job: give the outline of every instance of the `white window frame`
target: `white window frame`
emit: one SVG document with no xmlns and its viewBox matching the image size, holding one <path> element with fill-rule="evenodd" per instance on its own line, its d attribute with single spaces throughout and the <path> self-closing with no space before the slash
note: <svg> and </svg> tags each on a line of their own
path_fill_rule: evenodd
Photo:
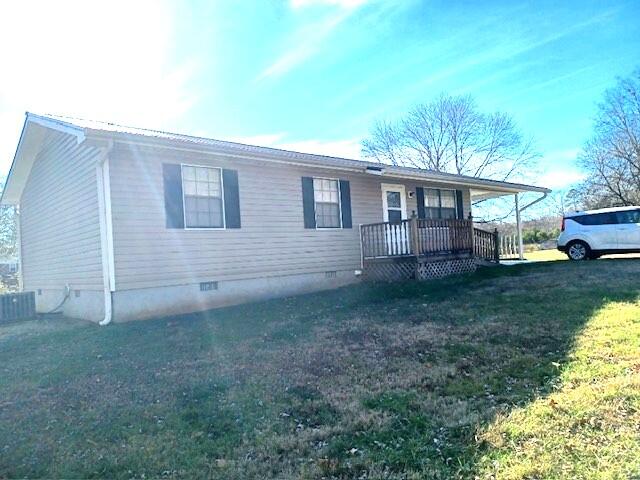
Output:
<svg viewBox="0 0 640 480">
<path fill-rule="evenodd" d="M 337 182 L 339 214 L 339 219 L 340 227 L 318 227 L 317 212 L 315 194 L 315 185 L 314 188 L 314 218 L 316 227 L 314 229 L 324 231 L 339 230 L 343 229 L 342 215 L 341 194 L 340 184 L 340 180 L 336 178 L 322 177 L 312 177 L 312 180 L 328 180 Z"/>
<path fill-rule="evenodd" d="M 383 215 L 383 221 L 388 223 L 388 210 L 387 191 L 401 191 L 401 220 L 405 220 L 408 219 L 408 212 L 406 196 L 406 186 L 403 184 L 394 184 L 382 183 L 381 186 L 382 193 Z"/>
<path fill-rule="evenodd" d="M 455 215 L 454 219 L 459 219 L 458 205 L 458 201 L 457 196 L 456 189 L 445 188 L 441 188 L 432 186 L 423 186 L 424 190 L 428 189 L 437 190 L 441 192 L 444 191 L 449 191 L 453 192 L 454 202 Z M 439 193 L 439 203 L 441 204 L 437 207 L 440 211 L 440 215 L 443 207 L 441 205 L 442 204 L 441 197 L 441 193 Z M 426 192 L 425 193 L 423 203 L 423 208 L 437 208 L 435 207 L 430 207 L 425 204 L 424 203 L 427 197 Z M 446 219 L 439 218 L 439 219 L 446 220 Z"/>
<path fill-rule="evenodd" d="M 196 231 L 201 230 L 205 231 L 218 230 L 226 230 L 226 217 L 224 193 L 224 182 L 222 168 L 208 165 L 195 164 L 181 163 L 181 186 L 182 192 L 183 214 L 183 230 L 192 230 Z M 221 191 L 222 215 L 222 227 L 187 227 L 186 216 L 185 193 L 183 175 L 183 167 L 205 168 L 219 170 Z"/>
</svg>

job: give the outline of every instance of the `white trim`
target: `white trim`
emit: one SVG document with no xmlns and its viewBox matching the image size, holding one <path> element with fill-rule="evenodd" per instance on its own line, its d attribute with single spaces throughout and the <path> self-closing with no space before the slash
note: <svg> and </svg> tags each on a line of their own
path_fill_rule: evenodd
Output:
<svg viewBox="0 0 640 480">
<path fill-rule="evenodd" d="M 228 150 L 239 147 L 229 141 L 227 146 L 220 146 L 204 144 L 200 148 L 172 145 L 168 142 L 186 142 L 178 139 L 158 138 L 155 142 L 150 138 L 138 133 L 132 133 L 103 130 L 94 134 L 96 138 L 102 138 L 109 135 L 122 135 L 135 138 L 131 139 L 118 139 L 118 143 L 127 143 L 156 148 L 164 148 L 179 151 L 184 151 L 210 155 L 219 155 L 227 157 L 266 162 L 282 163 L 299 166 L 329 170 L 347 171 L 365 174 L 367 166 L 380 166 L 369 162 L 333 157 L 325 157 L 331 160 L 344 160 L 363 165 L 344 165 L 320 164 L 316 158 L 324 156 L 253 146 L 254 151 L 235 153 Z M 518 192 L 551 192 L 550 189 L 530 185 L 493 180 L 425 170 L 424 172 L 406 172 L 393 171 L 394 168 L 410 168 L 408 167 L 395 167 L 390 165 L 382 164 L 386 170 L 381 176 L 393 178 L 405 179 L 442 184 L 456 185 L 473 188 L 485 189 L 489 192 L 498 192 L 506 195 Z M 311 158 L 309 162 L 300 161 L 295 159 L 281 158 L 286 153 L 296 155 L 303 158 Z M 140 137 L 147 138 L 147 141 L 140 141 Z M 280 159 L 276 157 L 279 153 Z"/>
<path fill-rule="evenodd" d="M 516 193 L 514 196 L 516 216 L 516 224 L 518 244 L 518 252 L 519 260 L 524 260 L 524 256 L 523 235 L 521 217 L 521 211 L 519 207 L 519 195 Z"/>
<path fill-rule="evenodd" d="M 84 142 L 86 138 L 85 133 L 85 129 L 77 126 L 70 123 L 48 117 L 27 112 L 27 122 L 32 122 L 41 126 L 75 136 L 78 144 L 80 144 Z"/>
<path fill-rule="evenodd" d="M 339 217 L 340 227 L 318 227 L 317 216 L 317 212 L 315 196 L 315 185 L 314 188 L 314 215 L 315 229 L 324 231 L 339 230 L 343 229 L 342 215 L 341 194 L 340 183 L 340 179 L 335 178 L 321 177 L 311 177 L 312 181 L 316 179 L 321 180 L 328 180 L 337 182 L 338 203 L 339 209 Z"/>
<path fill-rule="evenodd" d="M 104 298 L 104 319 L 98 323 L 103 326 L 112 322 L 112 293 L 115 289 L 115 268 L 113 249 L 113 238 L 111 212 L 110 181 L 109 180 L 109 154 L 113 146 L 113 142 L 110 142 L 109 146 L 103 149 L 103 154 L 96 165 L 96 182 L 98 201 L 98 207 L 100 231 L 100 239 L 102 263 Z"/>
<path fill-rule="evenodd" d="M 401 219 L 404 220 L 408 219 L 407 214 L 406 189 L 405 185 L 401 184 L 395 184 L 381 183 L 381 189 L 383 212 L 383 221 L 388 223 L 388 207 L 386 195 L 386 191 L 401 191 Z"/>
<path fill-rule="evenodd" d="M 223 168 L 214 166 L 193 164 L 181 163 L 181 185 L 183 209 L 183 230 L 192 230 L 196 231 L 201 230 L 205 231 L 218 230 L 227 230 L 226 225 L 226 215 L 224 193 L 224 187 Z M 219 169 L 221 194 L 222 214 L 222 227 L 187 227 L 186 216 L 185 194 L 184 189 L 183 168 L 184 166 L 198 168 Z"/>
<path fill-rule="evenodd" d="M 400 206 L 401 220 L 407 220 L 406 186 L 403 184 L 391 184 L 381 183 L 381 190 L 383 213 L 384 229 L 387 247 L 387 251 L 389 255 L 400 252 L 404 255 L 410 253 L 410 232 L 406 223 L 392 224 L 389 220 L 388 213 L 389 209 L 387 197 L 387 192 L 400 192 Z M 398 207 L 391 207 L 395 210 Z"/>
<path fill-rule="evenodd" d="M 114 249 L 113 230 L 112 207 L 111 197 L 110 176 L 110 162 L 108 156 L 103 163 L 103 173 L 105 209 L 106 224 L 107 242 L 107 249 L 108 257 L 110 288 L 112 292 L 116 290 L 115 269 L 115 260 Z"/>
<path fill-rule="evenodd" d="M 20 203 L 23 191 L 30 173 L 33 162 L 33 158 L 29 160 L 26 169 L 16 165 L 24 163 L 23 151 L 25 139 L 30 125 L 33 124 L 74 136 L 75 136 L 78 145 L 84 142 L 86 138 L 84 129 L 80 127 L 55 120 L 48 117 L 44 117 L 27 112 L 16 149 L 5 183 L 0 200 L 0 204 L 12 204 L 16 205 Z M 7 192 L 14 196 L 14 200 L 6 201 Z M 12 193 L 14 182 L 18 182 L 16 187 L 17 191 Z M 18 178 L 14 180 L 17 174 Z"/>
</svg>

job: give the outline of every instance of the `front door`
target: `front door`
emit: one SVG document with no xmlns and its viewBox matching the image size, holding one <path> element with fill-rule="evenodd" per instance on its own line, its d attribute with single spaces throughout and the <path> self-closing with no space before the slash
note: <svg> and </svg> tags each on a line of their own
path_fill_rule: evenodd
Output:
<svg viewBox="0 0 640 480">
<path fill-rule="evenodd" d="M 405 186 L 401 185 L 382 184 L 382 192 L 383 218 L 385 222 L 390 222 L 385 227 L 385 233 L 388 255 L 405 255 L 410 253 L 409 229 L 407 223 L 401 221 L 407 219 L 406 196 Z"/>
</svg>

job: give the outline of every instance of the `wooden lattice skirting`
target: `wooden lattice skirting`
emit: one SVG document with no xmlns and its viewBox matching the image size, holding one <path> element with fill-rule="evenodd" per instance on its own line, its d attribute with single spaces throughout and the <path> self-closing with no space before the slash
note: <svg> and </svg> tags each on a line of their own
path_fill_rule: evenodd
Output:
<svg viewBox="0 0 640 480">
<path fill-rule="evenodd" d="M 477 264 L 473 257 L 435 259 L 427 261 L 413 257 L 405 257 L 407 258 L 379 259 L 365 263 L 364 273 L 364 277 L 369 280 L 380 281 L 393 281 L 413 279 L 422 280 L 441 278 L 451 275 L 471 272 L 475 271 Z"/>
</svg>

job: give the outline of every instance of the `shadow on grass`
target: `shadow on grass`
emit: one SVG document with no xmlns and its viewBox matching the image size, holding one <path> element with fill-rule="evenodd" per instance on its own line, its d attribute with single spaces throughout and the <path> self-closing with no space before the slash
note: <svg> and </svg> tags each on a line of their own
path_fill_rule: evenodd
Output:
<svg viewBox="0 0 640 480">
<path fill-rule="evenodd" d="M 244 478 L 319 476 L 352 477 L 365 473 L 390 476 L 406 473 L 435 478 L 474 477 L 478 459 L 487 447 L 476 442 L 476 431 L 493 420 L 496 414 L 549 394 L 574 340 L 591 316 L 607 302 L 634 300 L 638 294 L 637 279 L 640 263 L 623 260 L 604 260 L 579 264 L 565 262 L 482 269 L 473 274 L 436 281 L 358 285 L 330 291 L 130 324 L 116 324 L 104 329 L 82 325 L 26 335 L 0 344 L 0 399 L 0 438 L 6 439 L 0 451 L 0 477 L 108 477 L 209 476 Z"/>
<path fill-rule="evenodd" d="M 329 456 L 338 460 L 332 473 L 339 476 L 351 476 L 368 470 L 373 463 L 397 473 L 413 472 L 433 478 L 476 478 L 478 460 L 490 447 L 477 442 L 476 433 L 493 421 L 497 413 L 507 413 L 512 407 L 521 407 L 554 391 L 560 370 L 585 324 L 597 311 L 610 302 L 636 301 L 640 292 L 636 280 L 640 264 L 622 260 L 608 260 L 595 263 L 554 265 L 550 264 L 513 266 L 508 269 L 485 269 L 463 279 L 449 279 L 439 284 L 399 284 L 387 287 L 387 293 L 395 298 L 422 298 L 443 302 L 455 310 L 455 303 L 464 304 L 469 316 L 430 315 L 428 321 L 440 321 L 450 326 L 446 342 L 431 347 L 431 355 L 422 355 L 426 368 L 453 367 L 434 379 L 428 372 L 411 385 L 388 389 L 368 396 L 361 402 L 365 409 L 380 412 L 392 419 L 382 428 L 368 429 L 366 425 L 359 425 L 333 439 L 329 448 Z M 469 292 L 470 283 L 476 284 L 476 292 Z M 354 447 L 361 456 L 353 456 Z"/>
</svg>

